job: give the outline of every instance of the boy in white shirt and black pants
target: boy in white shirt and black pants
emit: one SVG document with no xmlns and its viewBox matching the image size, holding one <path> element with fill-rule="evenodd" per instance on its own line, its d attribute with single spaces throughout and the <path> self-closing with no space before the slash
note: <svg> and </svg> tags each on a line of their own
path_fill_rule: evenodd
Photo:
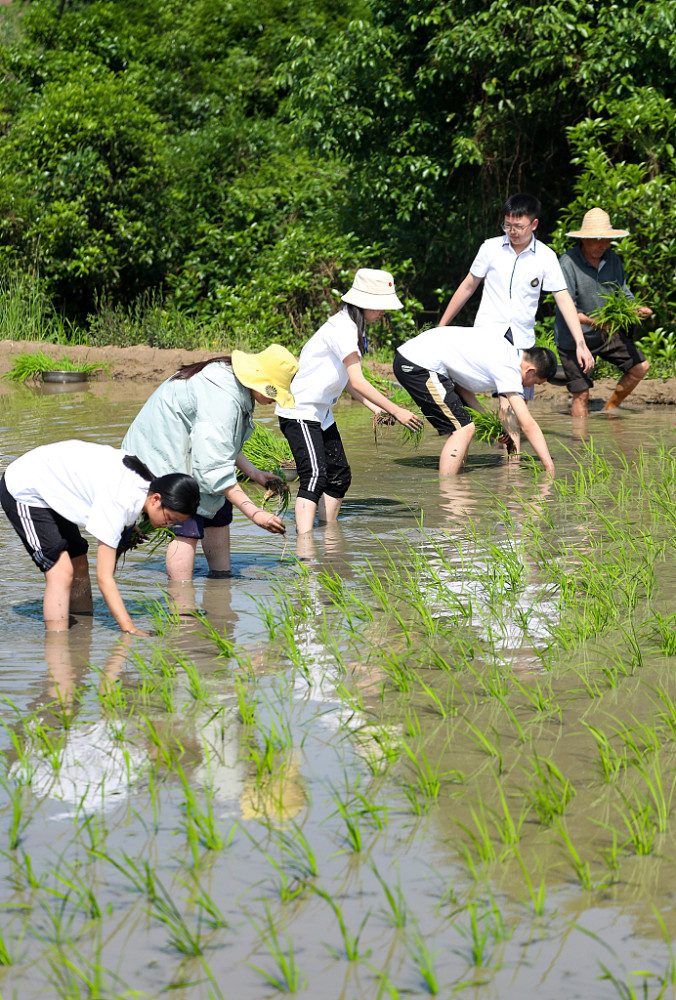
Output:
<svg viewBox="0 0 676 1000">
<path fill-rule="evenodd" d="M 441 436 L 449 436 L 440 456 L 439 471 L 440 475 L 452 475 L 461 471 L 476 427 L 465 406 L 482 411 L 475 394 L 497 392 L 505 401 L 547 471 L 553 475 L 554 466 L 541 429 L 530 413 L 523 397 L 524 389 L 547 381 L 554 376 L 557 366 L 556 354 L 549 349 L 536 347 L 523 351 L 517 349 L 495 329 L 476 329 L 471 339 L 463 335 L 464 329 L 455 327 L 443 327 L 425 331 L 399 347 L 394 358 L 394 375 L 420 407 L 424 415 Z"/>
</svg>

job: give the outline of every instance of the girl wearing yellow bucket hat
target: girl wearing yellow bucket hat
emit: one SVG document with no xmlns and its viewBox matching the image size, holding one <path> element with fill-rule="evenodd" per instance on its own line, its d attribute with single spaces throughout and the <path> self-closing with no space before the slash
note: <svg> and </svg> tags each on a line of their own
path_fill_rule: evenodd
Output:
<svg viewBox="0 0 676 1000">
<path fill-rule="evenodd" d="M 372 386 L 363 375 L 360 360 L 366 349 L 365 325 L 381 319 L 386 310 L 403 308 L 396 294 L 392 275 L 384 270 L 361 269 L 356 272 L 352 288 L 342 297 L 345 307 L 329 319 L 303 347 L 300 357 L 300 368 L 292 383 L 295 408 L 286 407 L 279 399 L 276 409 L 282 432 L 287 438 L 296 461 L 300 484 L 295 506 L 297 534 L 312 530 L 316 511 L 323 522 L 335 521 L 351 481 L 351 472 L 334 418 L 332 408 L 344 390 L 375 413 L 386 412 L 411 429 L 419 429 L 421 422 L 415 414 L 396 405 Z"/>
<path fill-rule="evenodd" d="M 255 467 L 242 453 L 241 448 L 254 430 L 253 411 L 256 402 L 263 405 L 277 402 L 287 408 L 294 408 L 294 398 L 288 387 L 299 367 L 297 361 L 285 347 L 275 344 L 258 353 L 237 351 L 183 367 L 155 390 L 129 428 L 123 442 L 123 448 L 135 454 L 160 474 L 166 470 L 187 472 L 196 479 L 200 489 L 200 503 L 197 515 L 174 528 L 175 537 L 168 547 L 166 563 L 170 580 L 192 579 L 197 542 L 201 538 L 211 577 L 230 576 L 230 551 L 229 531 L 233 504 L 256 525 L 272 533 L 285 533 L 281 519 L 256 505 L 237 482 L 237 468 L 254 482 L 264 485 L 276 477 Z"/>
</svg>

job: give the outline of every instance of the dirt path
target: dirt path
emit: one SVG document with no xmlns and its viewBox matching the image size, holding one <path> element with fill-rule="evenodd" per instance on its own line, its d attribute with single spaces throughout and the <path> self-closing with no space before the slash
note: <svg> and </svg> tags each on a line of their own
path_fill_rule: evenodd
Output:
<svg viewBox="0 0 676 1000">
<path fill-rule="evenodd" d="M 143 346 L 125 347 L 76 347 L 26 341 L 6 341 L 0 341 L 0 376 L 8 372 L 12 365 L 13 356 L 22 351 L 41 350 L 46 354 L 58 358 L 65 356 L 72 360 L 99 362 L 108 366 L 96 378 L 106 380 L 147 382 L 158 384 L 173 373 L 183 364 L 205 359 L 213 355 L 214 351 L 202 350 L 161 349 Z M 676 405 L 676 378 L 644 380 L 631 396 L 632 406 L 647 405 Z M 548 385 L 535 387 L 537 400 L 561 406 L 568 396 L 565 386 Z M 609 396 L 617 380 L 603 379 L 596 383 L 592 392 L 592 398 L 604 399 Z M 386 364 L 372 363 L 379 373 L 388 378 L 393 378 L 391 366 Z"/>
</svg>

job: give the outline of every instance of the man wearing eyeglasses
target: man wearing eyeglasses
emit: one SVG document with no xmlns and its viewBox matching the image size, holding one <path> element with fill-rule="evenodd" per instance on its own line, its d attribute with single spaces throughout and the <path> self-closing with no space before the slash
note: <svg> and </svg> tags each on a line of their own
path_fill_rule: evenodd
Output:
<svg viewBox="0 0 676 1000">
<path fill-rule="evenodd" d="M 529 194 L 517 194 L 510 197 L 503 207 L 503 236 L 489 239 L 482 244 L 468 273 L 456 290 L 444 312 L 439 325 L 447 326 L 483 282 L 482 297 L 474 324 L 474 328 L 494 328 L 498 335 L 507 337 L 517 349 L 526 350 L 535 344 L 535 320 L 541 292 L 552 292 L 558 308 L 565 319 L 575 342 L 576 356 L 584 372 L 590 371 L 594 366 L 594 359 L 586 344 L 575 307 L 555 252 L 535 237 L 541 206 L 538 199 Z M 519 427 L 512 419 L 509 428 L 515 451 L 520 448 Z M 511 421 L 507 401 L 500 396 L 501 419 Z M 526 400 L 533 398 L 533 387 L 526 387 L 523 394 Z"/>
</svg>

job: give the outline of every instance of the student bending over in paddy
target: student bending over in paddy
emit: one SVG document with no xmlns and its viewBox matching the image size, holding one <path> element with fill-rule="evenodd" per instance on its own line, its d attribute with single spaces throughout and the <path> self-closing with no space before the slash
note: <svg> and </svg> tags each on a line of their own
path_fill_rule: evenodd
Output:
<svg viewBox="0 0 676 1000">
<path fill-rule="evenodd" d="M 11 463 L 0 481 L 0 503 L 32 559 L 45 576 L 43 610 L 46 629 L 52 631 L 67 630 L 71 613 L 91 614 L 93 609 L 87 556 L 88 542 L 80 535 L 78 524 L 98 539 L 96 567 L 98 585 L 109 609 L 122 631 L 138 635 L 147 635 L 135 627 L 125 607 L 114 579 L 117 557 L 131 545 L 121 541 L 126 529 L 132 526 L 141 513 L 145 513 L 153 527 L 171 526 L 195 514 L 199 501 L 199 488 L 192 476 L 176 473 L 155 477 L 137 457 L 106 445 L 70 440 L 42 446 L 28 452 Z"/>
<path fill-rule="evenodd" d="M 129 428 L 121 446 L 160 471 L 177 470 L 194 475 L 200 490 L 199 512 L 177 529 L 167 551 L 166 564 L 169 579 L 173 581 L 191 580 L 193 575 L 197 543 L 201 539 L 211 579 L 231 576 L 230 533 L 234 505 L 257 526 L 273 534 L 284 534 L 285 526 L 279 517 L 258 506 L 237 482 L 237 468 L 253 482 L 265 486 L 280 477 L 256 468 L 240 450 L 254 430 L 253 414 L 255 404 L 267 405 L 276 401 L 286 407 L 294 407 L 294 400 L 288 386 L 298 369 L 298 362 L 286 348 L 273 343 L 259 354 L 240 351 L 184 366 L 155 390 Z"/>
<path fill-rule="evenodd" d="M 303 347 L 300 357 L 300 367 L 291 384 L 296 408 L 290 409 L 280 399 L 276 408 L 281 430 L 289 442 L 296 464 L 300 482 L 295 508 L 297 534 L 311 531 L 317 511 L 321 523 L 336 521 L 343 500 L 351 483 L 351 472 L 333 413 L 333 408 L 344 390 L 374 413 L 388 412 L 398 421 L 412 430 L 418 430 L 423 424 L 414 413 L 395 404 L 372 386 L 362 374 L 361 359 L 366 350 L 365 325 L 381 320 L 385 311 L 403 307 L 395 293 L 392 275 L 383 270 L 361 269 L 356 272 L 352 288 L 341 297 L 346 306 L 328 319 Z"/>
<path fill-rule="evenodd" d="M 440 435 L 449 437 L 440 454 L 439 471 L 441 475 L 457 474 L 464 464 L 475 428 L 465 405 L 482 412 L 475 394 L 496 392 L 507 401 L 520 427 L 548 472 L 553 475 L 554 467 L 542 430 L 530 414 L 523 395 L 524 389 L 550 380 L 556 372 L 557 358 L 553 351 L 540 346 L 518 351 L 501 333 L 489 330 L 475 329 L 471 339 L 466 338 L 464 328 L 441 327 L 425 331 L 399 347 L 394 358 L 394 375 L 420 407 L 424 415 Z M 513 430 L 505 424 L 506 433 L 514 440 Z"/>
</svg>

